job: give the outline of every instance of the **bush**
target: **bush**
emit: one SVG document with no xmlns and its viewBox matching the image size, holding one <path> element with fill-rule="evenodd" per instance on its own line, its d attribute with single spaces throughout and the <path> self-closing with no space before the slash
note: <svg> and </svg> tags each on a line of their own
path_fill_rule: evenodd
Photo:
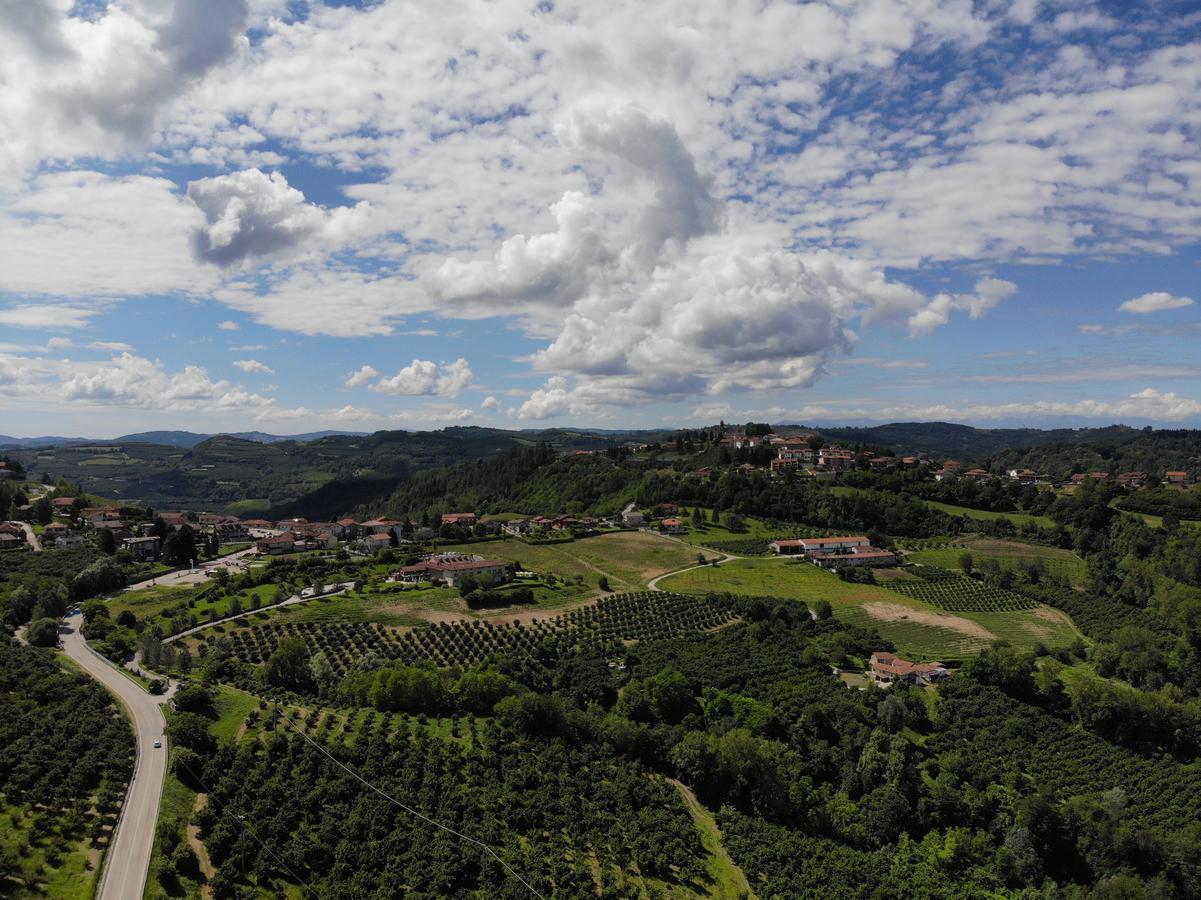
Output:
<svg viewBox="0 0 1201 900">
<path fill-rule="evenodd" d="M 48 618 L 44 618 L 34 621 L 29 627 L 27 633 L 27 640 L 31 645 L 41 647 L 53 647 L 58 645 L 58 621 Z"/>
</svg>

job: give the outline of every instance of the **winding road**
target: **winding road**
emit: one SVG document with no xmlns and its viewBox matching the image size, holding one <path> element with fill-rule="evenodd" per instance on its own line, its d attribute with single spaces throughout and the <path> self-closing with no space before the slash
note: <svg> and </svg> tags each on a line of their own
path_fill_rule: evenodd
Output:
<svg viewBox="0 0 1201 900">
<path fill-rule="evenodd" d="M 125 900 L 142 897 L 149 867 L 160 800 L 166 772 L 167 756 L 165 721 L 162 708 L 165 698 L 151 695 L 88 647 L 79 632 L 83 617 L 77 613 L 66 619 L 60 630 L 61 645 L 66 655 L 88 674 L 115 695 L 128 712 L 133 722 L 136 738 L 137 753 L 133 777 L 105 861 L 97 894 L 98 900 Z M 155 739 L 161 741 L 162 747 L 154 748 Z"/>
</svg>

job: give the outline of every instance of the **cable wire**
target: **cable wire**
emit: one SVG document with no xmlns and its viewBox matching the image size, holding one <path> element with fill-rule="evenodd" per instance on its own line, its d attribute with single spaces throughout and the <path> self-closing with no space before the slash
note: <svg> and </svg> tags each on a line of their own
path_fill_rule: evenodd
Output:
<svg viewBox="0 0 1201 900">
<path fill-rule="evenodd" d="M 291 718 L 277 708 L 276 714 L 289 723 L 300 736 L 344 771 L 375 793 L 417 818 L 464 841 L 483 849 L 503 867 L 506 871 L 520 882 L 535 896 L 541 900 L 545 900 L 544 896 L 540 893 L 496 852 L 492 847 L 484 842 L 464 834 L 403 803 L 369 782 L 330 753 L 327 748 L 315 741 L 298 728 Z"/>
<path fill-rule="evenodd" d="M 289 867 L 283 861 L 275 852 L 262 841 L 246 823 L 243 817 L 232 815 L 246 833 L 250 834 L 259 844 L 297 883 L 314 896 L 319 896 L 315 890 L 302 879 Z M 210 789 L 204 783 L 183 759 L 176 757 L 179 762 L 205 791 L 209 798 L 215 800 L 217 795 Z M 231 815 L 228 811 L 228 804 L 219 803 L 227 815 Z"/>
</svg>

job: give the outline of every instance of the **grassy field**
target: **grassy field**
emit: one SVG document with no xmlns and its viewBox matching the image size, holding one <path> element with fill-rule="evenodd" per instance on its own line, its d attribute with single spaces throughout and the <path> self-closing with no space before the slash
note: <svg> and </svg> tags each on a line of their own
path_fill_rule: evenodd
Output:
<svg viewBox="0 0 1201 900">
<path fill-rule="evenodd" d="M 777 559 L 746 559 L 672 575 L 660 582 L 661 589 L 680 591 L 726 591 L 739 594 L 773 596 L 810 602 L 829 601 L 839 619 L 858 626 L 876 629 L 883 637 L 893 642 L 901 653 L 921 658 L 960 659 L 978 651 L 995 640 L 1004 639 L 1018 647 L 1031 648 L 1040 643 L 1052 647 L 1070 644 L 1079 634 L 1065 615 L 1048 607 L 1012 612 L 988 613 L 946 613 L 929 605 L 878 586 L 843 582 L 835 575 L 807 564 Z"/>
<path fill-rule="evenodd" d="M 158 586 L 123 593 L 109 600 L 110 616 L 115 619 L 121 612 L 128 610 L 148 625 L 158 625 L 166 635 L 174 632 L 171 626 L 172 619 L 179 616 L 195 616 L 197 624 L 203 624 L 212 618 L 219 619 L 229 614 L 234 596 L 238 597 L 244 609 L 249 610 L 256 598 L 259 606 L 274 603 L 276 585 L 267 584 L 215 599 L 205 596 L 201 592 L 206 585 L 170 587 Z"/>
<path fill-rule="evenodd" d="M 527 544 L 515 539 L 490 542 L 483 546 L 473 545 L 449 546 L 441 549 L 475 553 L 500 559 L 520 562 L 525 569 L 541 574 L 580 575 L 593 586 L 600 575 L 607 575 L 614 590 L 639 589 L 656 576 L 695 563 L 698 550 L 683 543 L 643 532 L 617 532 L 560 544 Z M 705 551 L 707 557 L 717 556 L 711 551 Z"/>
<path fill-rule="evenodd" d="M 944 512 L 948 514 L 979 520 L 987 520 L 1008 519 L 1016 525 L 1031 523 L 1044 528 L 1054 528 L 1055 522 L 1048 516 L 1041 516 L 1017 512 L 997 512 L 980 510 L 934 501 L 924 501 L 927 506 Z"/>
<path fill-rule="evenodd" d="M 1020 562 L 1041 561 L 1048 573 L 1065 579 L 1074 584 L 1082 584 L 1087 574 L 1087 567 L 1082 559 L 1069 550 L 982 537 L 960 539 L 955 546 L 911 552 L 906 555 L 906 560 L 958 571 L 960 567 L 959 559 L 965 551 L 970 552 L 976 564 L 988 559 L 994 559 L 1005 569 L 1016 568 Z"/>
</svg>

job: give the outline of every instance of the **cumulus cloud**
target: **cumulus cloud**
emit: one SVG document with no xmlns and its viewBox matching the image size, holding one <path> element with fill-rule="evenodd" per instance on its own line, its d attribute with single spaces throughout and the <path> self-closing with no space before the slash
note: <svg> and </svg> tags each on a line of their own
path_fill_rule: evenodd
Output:
<svg viewBox="0 0 1201 900">
<path fill-rule="evenodd" d="M 74 4 L 60 0 L 22 0 L 6 4 L 0 23 L 0 82 L 6 86 L 0 97 L 0 181 L 17 179 L 44 158 L 61 159 L 117 153 L 148 140 L 165 109 L 206 73 L 233 56 L 246 23 L 248 8 L 245 0 L 176 0 L 158 3 L 141 0 L 103 5 L 90 16 L 72 15 Z"/>
<path fill-rule="evenodd" d="M 552 376 L 544 386 L 534 391 L 516 410 L 517 417 L 521 419 L 544 419 L 563 415 L 572 411 L 572 402 L 567 379 L 561 376 Z"/>
<path fill-rule="evenodd" d="M 480 403 L 481 409 L 488 410 L 495 410 L 499 409 L 500 403 L 498 399 L 493 395 L 489 395 Z"/>
<path fill-rule="evenodd" d="M 1194 300 L 1184 296 L 1175 296 L 1166 292 L 1150 292 L 1124 302 L 1118 307 L 1119 311 L 1130 313 L 1144 314 L 1182 308 L 1194 305 Z"/>
<path fill-rule="evenodd" d="M 378 377 L 380 373 L 375 369 L 368 365 L 364 365 L 345 379 L 344 386 L 348 388 L 355 388 L 365 386 Z"/>
<path fill-rule="evenodd" d="M 908 318 L 908 325 L 911 335 L 924 335 L 948 323 L 951 313 L 956 310 L 967 311 L 971 319 L 978 319 L 1014 293 L 1017 287 L 1013 282 L 993 278 L 986 278 L 976 282 L 974 294 L 955 294 L 941 293 L 932 298 L 926 306 Z"/>
<path fill-rule="evenodd" d="M 321 246 L 332 249 L 354 237 L 364 221 L 367 211 L 366 204 L 327 211 L 306 201 L 302 192 L 290 186 L 281 172 L 266 173 L 253 169 L 188 182 L 187 196 L 204 214 L 205 224 L 193 233 L 193 249 L 198 259 L 221 266 L 230 266 L 252 258 L 278 255 Z"/>
<path fill-rule="evenodd" d="M 435 361 L 415 359 L 392 376 L 382 376 L 373 366 L 365 365 L 348 377 L 344 383 L 349 388 L 367 386 L 369 390 L 385 394 L 410 396 L 431 395 L 455 398 L 475 379 L 467 359 L 460 358 L 452 362 L 439 365 Z"/>
<path fill-rule="evenodd" d="M 235 331 L 240 330 L 240 326 L 234 320 L 224 320 L 218 324 L 218 329 L 225 331 Z"/>
<path fill-rule="evenodd" d="M 224 380 L 214 381 L 203 367 L 189 365 L 177 372 L 169 372 L 160 361 L 135 356 L 126 352 L 106 363 L 89 365 L 73 374 L 61 373 L 60 395 L 64 400 L 162 410 L 201 409 L 210 411 L 231 410 L 252 411 L 265 409 L 275 404 L 273 399 L 248 392 Z"/>
<path fill-rule="evenodd" d="M 255 359 L 245 359 L 232 361 L 233 366 L 246 373 L 265 374 L 274 374 L 274 370 L 265 364 Z"/>
</svg>

